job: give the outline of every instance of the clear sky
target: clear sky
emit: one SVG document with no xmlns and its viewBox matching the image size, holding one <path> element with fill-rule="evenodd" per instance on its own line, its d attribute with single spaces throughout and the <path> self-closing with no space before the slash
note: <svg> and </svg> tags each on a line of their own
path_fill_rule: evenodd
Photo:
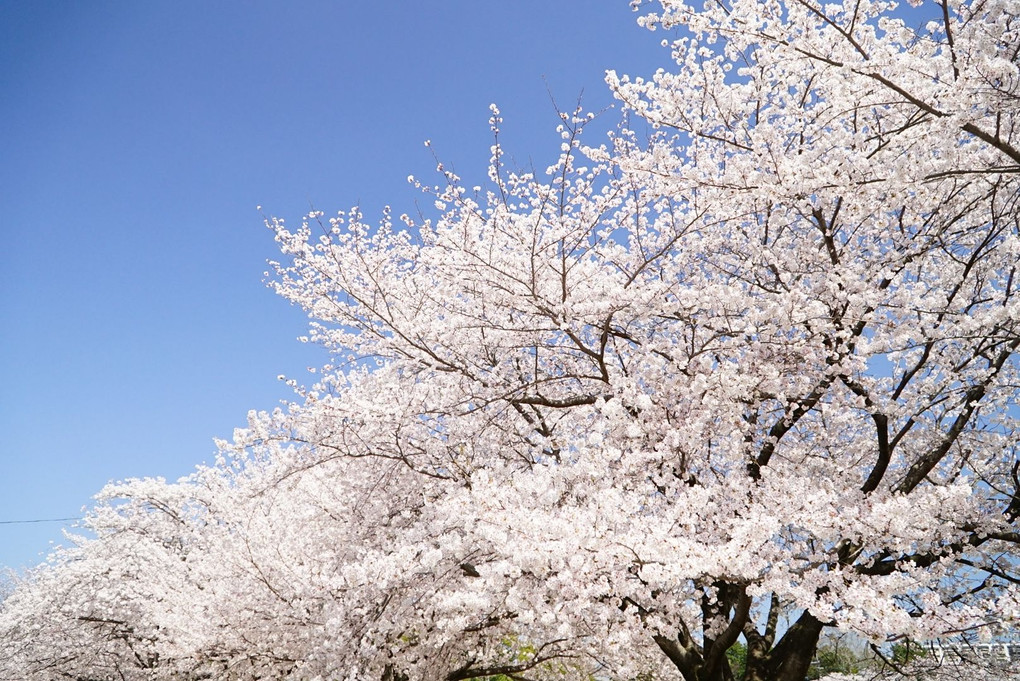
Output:
<svg viewBox="0 0 1020 681">
<path fill-rule="evenodd" d="M 547 89 L 567 109 L 583 90 L 586 108 L 598 110 L 612 102 L 602 77 L 607 68 L 643 76 L 669 63 L 660 38 L 638 27 L 627 0 L 436 0 L 429 2 L 277 1 L 273 2 L 0 0 L 0 566 L 21 567 L 40 562 L 66 523 L 9 523 L 77 516 L 107 480 L 143 476 L 179 477 L 214 456 L 213 437 L 228 437 L 250 409 L 270 409 L 291 396 L 277 374 L 306 380 L 306 367 L 323 363 L 323 352 L 294 340 L 305 331 L 305 316 L 264 287 L 265 260 L 275 257 L 274 243 L 255 206 L 296 223 L 311 207 L 330 213 L 359 203 L 368 217 L 390 203 L 396 214 L 413 211 L 420 196 L 405 182 L 409 173 L 432 180 L 433 159 L 422 143 L 429 138 L 441 159 L 470 183 L 482 183 L 491 139 L 487 122 L 491 101 L 503 109 L 504 142 L 519 165 L 543 167 L 558 153 L 557 122 Z"/>
</svg>

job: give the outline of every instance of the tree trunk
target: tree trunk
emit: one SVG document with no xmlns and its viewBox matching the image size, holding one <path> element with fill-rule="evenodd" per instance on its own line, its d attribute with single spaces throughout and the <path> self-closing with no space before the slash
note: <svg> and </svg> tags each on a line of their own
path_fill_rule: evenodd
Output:
<svg viewBox="0 0 1020 681">
<path fill-rule="evenodd" d="M 381 681 L 409 681 L 408 676 L 395 670 L 394 666 L 392 664 L 388 664 L 384 668 Z"/>
<path fill-rule="evenodd" d="M 788 629 L 774 648 L 763 656 L 756 655 L 752 657 L 749 651 L 745 681 L 804 681 L 815 654 L 819 638 L 823 628 L 823 623 L 809 613 L 805 611 L 792 626 Z"/>
</svg>

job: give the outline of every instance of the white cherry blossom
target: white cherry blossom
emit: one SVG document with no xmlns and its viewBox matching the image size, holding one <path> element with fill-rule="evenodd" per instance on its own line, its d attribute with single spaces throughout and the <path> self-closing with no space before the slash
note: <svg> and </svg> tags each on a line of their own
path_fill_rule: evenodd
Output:
<svg viewBox="0 0 1020 681">
<path fill-rule="evenodd" d="M 1018 455 L 1020 195 L 1020 5 L 1013 1 L 923 3 L 914 15 L 887 1 L 737 0 L 700 4 L 666 0 L 642 22 L 671 32 L 673 65 L 648 77 L 606 76 L 630 117 L 604 142 L 581 135 L 593 117 L 581 110 L 563 113 L 559 157 L 543 175 L 505 167 L 495 106 L 488 184 L 473 186 L 439 166 L 444 185 L 417 183 L 436 203 L 431 219 L 367 220 L 357 211 L 309 215 L 298 227 L 270 220 L 282 254 L 272 287 L 311 316 L 310 340 L 329 348 L 331 360 L 287 410 L 252 414 L 214 464 L 177 483 L 139 479 L 107 487 L 85 525 L 93 533 L 21 583 L 0 609 L 0 678 L 247 679 L 587 679 L 682 678 L 686 681 L 726 681 L 734 677 L 725 652 L 739 642 L 747 647 L 746 681 L 803 681 L 823 630 L 851 631 L 876 645 L 998 634 L 1018 625 L 1020 466 Z"/>
</svg>

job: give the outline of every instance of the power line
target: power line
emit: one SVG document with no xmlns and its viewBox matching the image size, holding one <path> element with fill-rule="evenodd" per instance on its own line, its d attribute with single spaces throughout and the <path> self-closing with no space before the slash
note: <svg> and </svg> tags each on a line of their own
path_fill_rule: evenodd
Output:
<svg viewBox="0 0 1020 681">
<path fill-rule="evenodd" d="M 73 521 L 82 519 L 82 517 L 68 517 L 64 518 L 42 519 L 12 520 L 0 520 L 0 525 L 23 524 L 57 522 Z"/>
</svg>

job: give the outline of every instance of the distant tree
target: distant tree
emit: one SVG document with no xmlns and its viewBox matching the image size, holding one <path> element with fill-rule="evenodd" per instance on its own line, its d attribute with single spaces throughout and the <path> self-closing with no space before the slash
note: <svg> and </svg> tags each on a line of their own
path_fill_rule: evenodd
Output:
<svg viewBox="0 0 1020 681">
<path fill-rule="evenodd" d="M 815 654 L 815 658 L 809 670 L 808 679 L 820 679 L 836 673 L 851 675 L 861 672 L 867 667 L 877 667 L 873 663 L 874 655 L 870 653 L 864 641 L 857 637 L 847 634 L 834 633 L 823 636 L 820 640 Z"/>
<path fill-rule="evenodd" d="M 747 648 L 745 644 L 738 641 L 726 651 L 727 662 L 734 678 L 739 679 L 743 678 L 747 664 Z"/>
<path fill-rule="evenodd" d="M 607 76 L 631 119 L 604 144 L 583 146 L 580 136 L 591 115 L 563 113 L 561 154 L 544 175 L 509 171 L 497 138 L 486 188 L 470 189 L 442 166 L 434 219 L 365 222 L 357 209 L 328 219 L 317 213 L 296 228 L 270 221 L 283 252 L 274 287 L 313 318 L 310 338 L 329 349 L 333 359 L 288 410 L 252 415 L 216 463 L 183 482 L 137 481 L 109 487 L 86 523 L 95 535 L 20 586 L 0 609 L 0 678 L 245 679 L 659 679 L 730 681 L 743 638 L 746 681 L 804 681 L 823 632 L 837 627 L 873 642 L 925 640 L 1016 621 L 1020 614 L 1018 412 L 1020 325 L 1020 71 L 1020 6 L 1013 0 L 943 1 L 908 16 L 892 2 L 712 1 L 700 7 L 669 0 L 642 21 L 673 33 L 674 69 L 647 79 Z"/>
<path fill-rule="evenodd" d="M 925 647 L 908 640 L 907 641 L 893 644 L 891 651 L 892 653 L 891 660 L 897 665 L 904 665 L 928 657 Z"/>
</svg>

